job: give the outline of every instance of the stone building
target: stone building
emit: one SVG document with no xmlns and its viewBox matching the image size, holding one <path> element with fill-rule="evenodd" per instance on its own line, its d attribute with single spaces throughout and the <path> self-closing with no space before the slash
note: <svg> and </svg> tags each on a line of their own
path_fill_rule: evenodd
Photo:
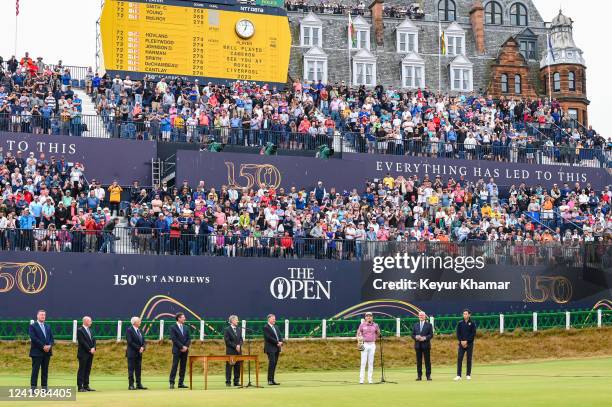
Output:
<svg viewBox="0 0 612 407">
<path fill-rule="evenodd" d="M 500 95 L 533 97 L 546 94 L 542 76 L 540 59 L 547 53 L 547 27 L 531 0 L 423 0 L 413 5 L 420 8 L 421 15 L 398 18 L 397 14 L 387 12 L 393 7 L 411 4 L 394 0 L 373 0 L 369 5 L 352 0 L 340 0 L 345 6 L 344 13 L 321 7 L 287 8 L 292 36 L 292 44 L 289 77 L 332 83 L 346 83 L 371 86 L 378 84 L 399 88 L 424 88 L 460 93 L 479 92 Z M 584 117 L 586 123 L 586 94 L 583 87 L 584 62 L 575 68 L 575 83 L 580 92 L 575 95 L 567 95 L 569 69 L 560 63 L 561 89 L 553 96 L 566 97 L 568 103 L 584 103 Z M 354 31 L 353 42 L 349 44 L 347 8 L 353 7 L 352 20 Z M 440 56 L 440 27 L 446 39 L 446 55 Z M 552 33 L 553 45 L 561 46 L 561 35 L 556 35 L 553 21 Z"/>
</svg>

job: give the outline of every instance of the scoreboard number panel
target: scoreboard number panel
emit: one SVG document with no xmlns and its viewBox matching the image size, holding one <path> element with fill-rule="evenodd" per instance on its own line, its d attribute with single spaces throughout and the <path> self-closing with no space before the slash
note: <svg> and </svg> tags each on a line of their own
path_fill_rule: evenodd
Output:
<svg viewBox="0 0 612 407">
<path fill-rule="evenodd" d="M 265 6 L 245 6 L 229 0 L 211 0 L 212 2 L 201 2 L 174 0 L 140 0 L 134 1 L 106 0 L 100 21 L 104 67 L 108 74 L 130 75 L 131 79 L 139 79 L 145 76 L 156 78 L 163 77 L 192 79 L 199 78 L 215 82 L 227 82 L 237 80 L 244 80 L 276 84 L 286 84 L 291 42 L 288 20 L 284 9 Z"/>
</svg>

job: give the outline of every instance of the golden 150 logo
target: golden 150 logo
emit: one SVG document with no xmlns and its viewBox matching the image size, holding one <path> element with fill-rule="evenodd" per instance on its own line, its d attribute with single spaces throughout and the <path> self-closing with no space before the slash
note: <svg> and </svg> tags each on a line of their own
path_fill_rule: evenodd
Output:
<svg viewBox="0 0 612 407">
<path fill-rule="evenodd" d="M 551 300 L 556 303 L 561 304 L 567 303 L 572 299 L 573 289 L 570 280 L 562 276 L 531 276 L 524 274 L 522 276 L 524 284 L 525 302 L 536 303 L 542 303 Z"/>
<path fill-rule="evenodd" d="M 225 162 L 227 170 L 228 187 L 241 188 L 245 188 L 250 189 L 254 187 L 261 188 L 271 188 L 276 189 L 280 186 L 282 178 L 280 172 L 276 166 L 269 164 L 240 164 L 239 172 L 238 176 L 244 178 L 244 183 L 239 183 L 236 179 L 236 170 L 233 162 Z"/>
<path fill-rule="evenodd" d="M 20 263 L 0 262 L 0 293 L 10 292 L 11 290 L 16 289 L 26 294 L 37 294 L 44 290 L 46 286 L 48 278 L 46 270 L 40 264 L 32 262 Z"/>
</svg>

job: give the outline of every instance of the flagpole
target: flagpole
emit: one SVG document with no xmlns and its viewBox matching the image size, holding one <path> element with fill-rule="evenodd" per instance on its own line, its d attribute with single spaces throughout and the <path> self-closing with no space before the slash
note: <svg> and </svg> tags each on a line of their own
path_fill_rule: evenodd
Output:
<svg viewBox="0 0 612 407">
<path fill-rule="evenodd" d="M 349 14 L 348 19 L 348 42 L 347 46 L 348 56 L 348 63 L 349 69 L 348 88 L 350 89 L 352 86 L 352 71 L 351 54 L 351 50 L 353 38 L 352 39 L 353 34 L 352 32 L 353 30 L 353 26 L 350 8 L 348 11 Z"/>
<path fill-rule="evenodd" d="M 17 7 L 15 17 L 15 30 L 14 49 L 14 54 L 17 59 L 18 57 L 17 53 L 18 35 L 18 13 L 19 15 L 18 7 L 19 7 L 17 2 L 16 7 Z"/>
<path fill-rule="evenodd" d="M 442 53 L 441 46 L 441 39 L 442 35 L 441 24 L 439 17 L 439 11 L 438 14 L 438 24 L 439 28 L 438 41 L 438 94 L 442 93 L 441 92 L 441 51 Z"/>
<path fill-rule="evenodd" d="M 552 105 L 552 95 L 551 76 L 551 57 L 552 49 L 550 45 L 550 34 L 548 30 L 547 31 L 547 46 L 548 50 L 547 54 L 548 76 L 549 105 Z"/>
</svg>

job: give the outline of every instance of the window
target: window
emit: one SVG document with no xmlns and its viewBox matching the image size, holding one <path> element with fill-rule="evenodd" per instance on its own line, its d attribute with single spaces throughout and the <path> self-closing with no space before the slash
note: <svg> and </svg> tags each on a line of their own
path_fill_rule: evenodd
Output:
<svg viewBox="0 0 612 407">
<path fill-rule="evenodd" d="M 319 27 L 306 27 L 302 26 L 302 46 L 321 46 L 321 35 Z"/>
<path fill-rule="evenodd" d="M 424 83 L 423 66 L 403 65 L 403 87 L 408 88 L 424 88 Z"/>
<path fill-rule="evenodd" d="M 537 60 L 536 45 L 535 41 L 521 40 L 520 43 L 520 51 L 526 60 Z"/>
<path fill-rule="evenodd" d="M 502 8 L 500 4 L 494 1 L 490 1 L 485 7 L 485 18 L 486 24 L 498 25 L 503 24 L 502 12 Z"/>
<path fill-rule="evenodd" d="M 568 87 L 569 91 L 574 91 L 576 90 L 575 73 L 570 71 L 568 74 Z"/>
<path fill-rule="evenodd" d="M 322 23 L 320 19 L 313 13 L 309 13 L 305 18 L 300 21 L 300 45 L 304 47 L 322 47 Z"/>
<path fill-rule="evenodd" d="M 327 83 L 327 65 L 328 67 L 327 55 L 321 48 L 313 47 L 304 54 L 304 69 L 303 76 L 306 80 L 316 82 L 320 81 L 323 83 Z"/>
<path fill-rule="evenodd" d="M 518 74 L 517 73 L 514 77 L 514 92 L 516 95 L 520 95 L 522 93 L 521 90 L 521 76 Z"/>
<path fill-rule="evenodd" d="M 463 40 L 463 36 L 456 36 L 451 35 L 447 36 L 447 54 L 453 56 L 464 54 Z"/>
<path fill-rule="evenodd" d="M 419 30 L 410 19 L 406 18 L 401 24 L 396 27 L 396 47 L 398 53 L 404 53 L 413 52 L 418 53 L 418 34 Z"/>
<path fill-rule="evenodd" d="M 368 63 L 362 62 L 364 63 L 356 63 L 356 76 L 355 85 L 362 85 L 373 86 L 374 84 L 373 76 L 374 70 L 374 64 Z"/>
<path fill-rule="evenodd" d="M 440 0 L 438 4 L 438 12 L 439 20 L 444 21 L 456 21 L 456 6 L 454 0 Z"/>
<path fill-rule="evenodd" d="M 553 75 L 553 91 L 556 92 L 560 92 L 561 88 L 561 83 L 560 76 L 559 72 L 555 72 Z"/>
<path fill-rule="evenodd" d="M 501 80 L 500 78 L 501 86 L 501 92 L 504 93 L 508 93 L 508 76 L 505 74 L 501 74 Z"/>
<path fill-rule="evenodd" d="M 528 26 L 527 8 L 523 4 L 519 3 L 516 3 L 511 6 L 510 11 L 510 21 L 512 25 L 521 26 Z"/>
<path fill-rule="evenodd" d="M 353 43 L 350 42 L 351 38 L 350 33 L 347 32 L 349 43 L 349 48 L 357 50 L 363 49 L 368 50 L 370 49 L 370 26 L 361 16 L 357 16 L 353 21 L 354 33 Z"/>
<path fill-rule="evenodd" d="M 425 68 L 425 63 L 423 59 L 415 53 L 409 53 L 402 61 L 402 86 L 406 88 L 410 88 L 414 89 L 419 88 L 424 88 L 425 86 L 424 72 Z"/>
<path fill-rule="evenodd" d="M 450 63 L 450 82 L 452 91 L 465 92 L 471 92 L 473 89 L 473 65 L 464 55 L 459 55 Z"/>
<path fill-rule="evenodd" d="M 353 84 L 358 85 L 375 86 L 376 82 L 376 57 L 366 50 L 362 49 L 353 58 Z"/>
<path fill-rule="evenodd" d="M 570 118 L 577 121 L 578 119 L 578 111 L 579 110 L 570 108 L 569 110 L 568 108 L 568 114 Z"/>
<path fill-rule="evenodd" d="M 413 52 L 417 52 L 416 41 L 417 34 L 413 33 L 399 32 L 398 35 L 398 52 L 400 53 Z"/>
</svg>

